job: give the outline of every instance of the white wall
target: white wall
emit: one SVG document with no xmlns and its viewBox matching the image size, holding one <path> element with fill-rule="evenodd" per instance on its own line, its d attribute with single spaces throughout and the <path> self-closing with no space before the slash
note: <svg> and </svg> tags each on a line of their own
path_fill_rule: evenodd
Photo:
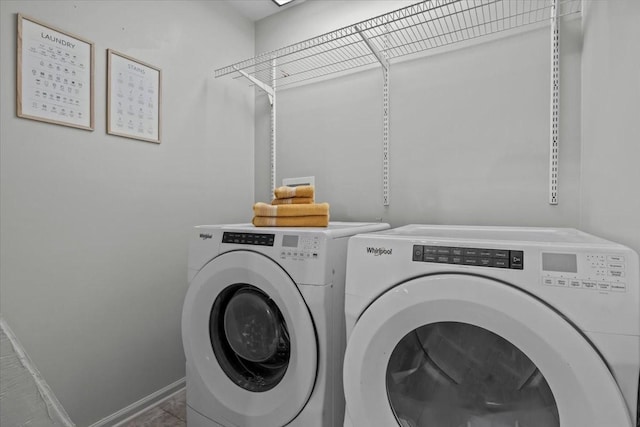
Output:
<svg viewBox="0 0 640 427">
<path fill-rule="evenodd" d="M 213 69 L 254 54 L 254 25 L 220 1 L 23 1 L 0 1 L 0 90 L 2 94 L 0 121 L 1 312 L 74 422 L 81 426 L 90 425 L 184 377 L 184 358 L 180 333 L 181 307 L 186 288 L 186 251 L 190 228 L 196 224 L 247 221 L 251 216 L 254 177 L 253 158 L 253 90 L 232 80 L 214 80 Z M 15 111 L 16 13 L 22 13 L 95 42 L 95 128 L 93 132 L 18 118 Z M 163 69 L 162 141 L 161 145 L 106 135 L 106 48 L 112 48 Z"/>
<path fill-rule="evenodd" d="M 548 27 L 532 30 L 453 50 L 442 49 L 424 58 L 391 64 L 391 103 L 390 158 L 391 206 L 385 209 L 382 203 L 382 79 L 380 70 L 371 70 L 294 88 L 285 88 L 278 93 L 278 183 L 283 177 L 316 175 L 317 200 L 330 202 L 333 220 L 383 220 L 395 226 L 412 223 L 576 226 L 579 218 L 580 152 L 580 22 L 574 19 L 563 24 L 561 101 L 560 205 L 548 205 L 549 108 L 550 64 Z M 402 6 L 408 2 L 370 2 L 360 1 L 328 2 L 309 1 L 258 22 L 256 28 L 256 51 L 261 52 L 272 50 Z M 256 200 L 269 200 L 268 105 L 264 96 L 258 95 L 256 105 Z"/>
<path fill-rule="evenodd" d="M 583 79 L 582 181 L 581 186 L 581 228 L 628 245 L 640 253 L 640 50 L 638 46 L 640 39 L 640 2 L 633 0 L 587 1 L 583 26 L 585 35 L 582 67 Z"/>
</svg>

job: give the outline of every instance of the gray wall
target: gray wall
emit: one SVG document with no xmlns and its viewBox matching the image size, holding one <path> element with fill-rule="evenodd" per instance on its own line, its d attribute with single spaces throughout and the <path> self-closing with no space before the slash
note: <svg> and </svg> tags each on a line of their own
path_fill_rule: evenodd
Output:
<svg viewBox="0 0 640 427">
<path fill-rule="evenodd" d="M 382 83 L 380 70 L 372 70 L 280 91 L 278 95 L 278 183 L 283 177 L 316 175 L 317 200 L 330 202 L 332 220 L 381 219 L 397 226 L 413 222 L 443 224 L 479 224 L 576 227 L 626 243 L 640 252 L 640 208 L 637 187 L 640 182 L 636 163 L 640 155 L 638 128 L 638 53 L 633 41 L 638 39 L 638 1 L 620 0 L 615 2 L 587 1 L 584 24 L 578 19 L 563 20 L 561 31 L 561 104 L 559 206 L 548 205 L 549 105 L 549 26 L 456 49 L 444 49 L 422 58 L 391 65 L 391 207 L 383 208 L 381 195 Z M 268 51 L 391 10 L 408 2 L 308 2 L 256 23 L 256 52 Z M 265 95 L 256 96 L 256 201 L 269 200 L 269 112 Z"/>
<path fill-rule="evenodd" d="M 580 226 L 584 229 L 631 246 L 640 254 L 640 47 L 640 2 L 635 0 L 587 1 L 584 23 L 583 78 L 583 95 L 581 211 Z"/>
<path fill-rule="evenodd" d="M 220 1 L 126 1 L 4 1 L 0 2 L 0 93 L 0 160 L 1 312 L 74 422 L 83 427 L 104 418 L 184 377 L 184 358 L 180 333 L 181 307 L 186 288 L 186 250 L 190 228 L 195 224 L 247 221 L 251 216 L 254 177 L 253 158 L 253 90 L 232 80 L 213 80 L 213 69 L 254 54 L 254 26 Z M 17 118 L 15 108 L 16 16 L 19 12 L 95 42 L 95 132 Z M 106 48 L 112 48 L 163 69 L 162 141 L 161 145 L 106 135 Z"/>
</svg>

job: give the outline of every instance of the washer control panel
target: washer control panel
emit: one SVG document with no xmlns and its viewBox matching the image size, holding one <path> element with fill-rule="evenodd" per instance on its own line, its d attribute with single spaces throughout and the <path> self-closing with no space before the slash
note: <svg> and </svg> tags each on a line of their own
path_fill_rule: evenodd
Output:
<svg viewBox="0 0 640 427">
<path fill-rule="evenodd" d="M 524 251 L 517 250 L 476 248 L 426 245 L 413 245 L 413 261 L 473 266 L 484 267 L 502 268 L 522 270 L 524 266 Z"/>
<path fill-rule="evenodd" d="M 280 259 L 297 261 L 316 260 L 321 257 L 322 238 L 317 235 L 282 234 L 264 233 L 238 232 L 230 232 L 224 231 L 222 238 L 222 243 L 231 244 L 270 247 L 277 253 Z"/>
<path fill-rule="evenodd" d="M 576 289 L 595 290 L 603 292 L 626 292 L 626 262 L 624 256 L 614 254 L 598 253 L 581 254 L 569 253 L 548 253 L 542 252 L 542 284 L 548 286 L 555 286 Z"/>
<path fill-rule="evenodd" d="M 318 259 L 320 247 L 320 236 L 287 235 L 285 234 L 282 239 L 282 246 L 280 254 L 280 259 L 289 259 L 301 261 L 309 259 Z"/>
</svg>

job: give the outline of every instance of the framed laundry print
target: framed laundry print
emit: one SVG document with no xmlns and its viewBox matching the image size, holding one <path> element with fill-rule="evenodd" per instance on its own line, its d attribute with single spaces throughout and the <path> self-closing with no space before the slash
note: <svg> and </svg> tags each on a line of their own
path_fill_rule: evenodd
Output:
<svg viewBox="0 0 640 427">
<path fill-rule="evenodd" d="M 107 53 L 107 133 L 120 136 L 156 143 L 160 143 L 161 114 L 161 70 L 158 68 L 108 48 Z"/>
<path fill-rule="evenodd" d="M 89 130 L 94 130 L 94 43 L 29 17 L 18 14 L 17 61 L 16 85 L 17 99 L 17 116 L 24 118 Z"/>
</svg>

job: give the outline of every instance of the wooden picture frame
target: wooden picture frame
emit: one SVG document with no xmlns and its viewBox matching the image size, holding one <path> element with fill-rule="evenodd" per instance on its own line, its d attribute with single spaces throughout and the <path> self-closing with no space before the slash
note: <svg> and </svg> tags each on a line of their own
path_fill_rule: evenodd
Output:
<svg viewBox="0 0 640 427">
<path fill-rule="evenodd" d="M 161 82 L 162 74 L 160 69 L 111 49 L 107 49 L 107 133 L 114 135 L 156 143 L 160 144 L 161 114 Z"/>
<path fill-rule="evenodd" d="M 18 117 L 94 131 L 94 72 L 95 50 L 94 43 L 24 15 L 18 13 L 16 104 Z"/>
</svg>

